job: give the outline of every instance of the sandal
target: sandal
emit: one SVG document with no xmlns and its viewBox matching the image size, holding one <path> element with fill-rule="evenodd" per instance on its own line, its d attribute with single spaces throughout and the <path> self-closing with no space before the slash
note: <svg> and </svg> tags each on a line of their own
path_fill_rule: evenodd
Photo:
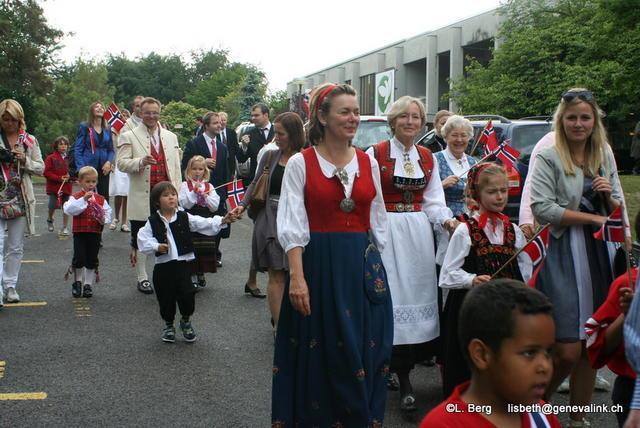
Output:
<svg viewBox="0 0 640 428">
<path fill-rule="evenodd" d="M 125 232 L 126 233 L 130 232 L 130 229 L 128 225 L 126 224 L 122 224 L 122 226 L 120 228 L 121 232 Z"/>
<path fill-rule="evenodd" d="M 47 219 L 47 224 L 48 232 L 52 232 L 56 229 L 54 229 L 53 219 Z"/>
<path fill-rule="evenodd" d="M 116 229 L 119 222 L 119 220 L 118 219 L 114 219 L 109 226 L 109 230 L 113 230 L 112 231 Z"/>
</svg>

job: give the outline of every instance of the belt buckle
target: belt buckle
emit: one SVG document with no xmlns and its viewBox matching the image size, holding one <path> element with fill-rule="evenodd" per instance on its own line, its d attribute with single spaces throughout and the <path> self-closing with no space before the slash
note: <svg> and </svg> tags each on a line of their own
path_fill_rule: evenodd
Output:
<svg viewBox="0 0 640 428">
<path fill-rule="evenodd" d="M 414 210 L 413 204 L 405 204 L 405 211 L 408 212 L 413 212 Z"/>
<path fill-rule="evenodd" d="M 404 204 L 400 203 L 397 203 L 395 208 L 396 208 L 397 213 L 398 212 L 404 212 Z"/>
</svg>

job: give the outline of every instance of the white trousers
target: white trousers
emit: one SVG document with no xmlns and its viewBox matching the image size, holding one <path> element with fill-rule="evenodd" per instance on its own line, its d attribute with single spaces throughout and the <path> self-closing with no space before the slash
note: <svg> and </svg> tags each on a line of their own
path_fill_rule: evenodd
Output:
<svg viewBox="0 0 640 428">
<path fill-rule="evenodd" d="M 4 257 L 3 263 L 0 263 L 0 276 L 4 290 L 10 287 L 16 287 L 17 282 L 23 256 L 24 239 L 24 235 L 26 227 L 26 218 L 24 216 L 10 220 L 6 220 L 0 219 L 0 250 Z M 4 232 L 5 228 L 7 229 L 7 237 Z"/>
</svg>

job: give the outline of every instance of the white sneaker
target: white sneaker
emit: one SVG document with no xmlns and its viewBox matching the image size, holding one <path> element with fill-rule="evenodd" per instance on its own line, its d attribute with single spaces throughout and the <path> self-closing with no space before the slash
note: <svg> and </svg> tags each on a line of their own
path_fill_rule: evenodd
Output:
<svg viewBox="0 0 640 428">
<path fill-rule="evenodd" d="M 611 386 L 609 382 L 603 377 L 598 374 L 597 376 L 596 376 L 594 389 L 599 391 L 603 391 L 605 392 L 610 390 Z"/>
<path fill-rule="evenodd" d="M 568 377 L 564 379 L 564 380 L 560 385 L 557 390 L 558 393 L 567 393 L 571 390 L 570 389 L 569 377 Z"/>
<path fill-rule="evenodd" d="M 116 229 L 119 222 L 117 219 L 114 219 L 110 225 L 109 226 L 109 230 L 113 230 L 112 231 Z"/>
<path fill-rule="evenodd" d="M 69 232 L 67 228 L 63 228 L 60 232 L 60 235 L 63 236 L 69 236 Z"/>
<path fill-rule="evenodd" d="M 20 298 L 14 287 L 8 287 L 5 292 L 6 298 L 7 303 L 16 303 L 20 301 Z"/>
</svg>

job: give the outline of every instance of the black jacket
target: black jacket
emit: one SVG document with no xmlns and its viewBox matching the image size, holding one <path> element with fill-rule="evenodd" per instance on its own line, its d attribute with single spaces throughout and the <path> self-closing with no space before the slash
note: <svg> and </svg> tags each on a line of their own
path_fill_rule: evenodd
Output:
<svg viewBox="0 0 640 428">
<path fill-rule="evenodd" d="M 251 160 L 250 173 L 249 177 L 238 177 L 245 180 L 245 183 L 249 183 L 253 180 L 257 166 L 257 155 L 264 145 L 273 140 L 274 134 L 274 127 L 272 123 L 271 125 L 268 136 L 265 140 L 263 131 L 257 127 L 252 128 L 247 135 L 249 135 L 250 140 L 246 152 L 244 152 L 241 147 L 236 154 L 236 158 L 238 162 L 246 162 L 247 158 Z"/>
</svg>

